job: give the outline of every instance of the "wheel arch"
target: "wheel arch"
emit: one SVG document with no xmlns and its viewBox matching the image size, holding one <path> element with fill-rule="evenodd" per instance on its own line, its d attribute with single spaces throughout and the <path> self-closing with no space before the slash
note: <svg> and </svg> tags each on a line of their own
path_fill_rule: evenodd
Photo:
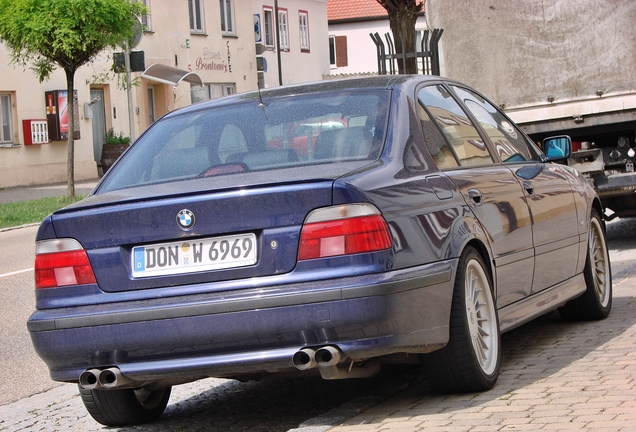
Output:
<svg viewBox="0 0 636 432">
<path fill-rule="evenodd" d="M 601 223 L 604 230 L 606 230 L 606 227 L 604 213 L 602 204 L 599 198 L 595 197 L 592 202 L 590 211 L 589 218 L 591 218 L 591 211 L 592 209 L 596 210 L 601 219 Z"/>
<path fill-rule="evenodd" d="M 489 250 L 485 244 L 481 240 L 477 238 L 472 238 L 465 244 L 462 250 L 462 254 L 466 248 L 471 247 L 477 251 L 483 260 L 486 265 L 486 270 L 491 282 L 491 288 L 493 296 L 496 300 L 496 282 L 494 266 L 494 262 L 492 258 Z"/>
</svg>

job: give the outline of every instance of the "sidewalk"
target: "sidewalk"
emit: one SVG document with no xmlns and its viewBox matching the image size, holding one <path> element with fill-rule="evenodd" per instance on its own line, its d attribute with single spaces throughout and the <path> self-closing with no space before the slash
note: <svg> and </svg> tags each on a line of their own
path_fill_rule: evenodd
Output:
<svg viewBox="0 0 636 432">
<path fill-rule="evenodd" d="M 6 188 L 0 189 L 0 203 L 6 203 L 26 201 L 48 197 L 65 196 L 67 191 L 67 185 L 65 181 L 64 183 L 57 183 L 49 185 L 39 185 L 35 186 Z M 87 195 L 95 186 L 100 179 L 93 179 L 90 180 L 75 181 L 75 193 L 78 195 Z"/>
</svg>

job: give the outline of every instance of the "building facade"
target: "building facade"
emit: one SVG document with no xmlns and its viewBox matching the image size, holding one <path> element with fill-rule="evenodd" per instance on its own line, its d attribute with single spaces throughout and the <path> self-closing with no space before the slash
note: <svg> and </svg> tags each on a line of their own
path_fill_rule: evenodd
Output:
<svg viewBox="0 0 636 432">
<path fill-rule="evenodd" d="M 329 50 L 327 28 L 326 0 L 144 0 L 151 13 L 141 18 L 145 28 L 131 55 L 132 87 L 126 89 L 126 73 L 112 72 L 114 58 L 123 59 L 124 55 L 106 51 L 76 72 L 75 79 L 78 132 L 75 132 L 75 180 L 96 179 L 101 173 L 101 154 L 107 132 L 136 138 L 157 119 L 172 110 L 204 100 L 256 89 L 260 83 L 264 87 L 320 80 L 329 73 Z M 12 66 L 7 50 L 0 43 L 0 139 L 0 188 L 66 181 L 67 152 L 64 115 L 67 100 L 65 78 L 62 69 L 55 70 L 48 81 L 40 83 L 30 70 Z M 257 46 L 261 47 L 259 55 L 263 60 L 257 59 Z"/>
<path fill-rule="evenodd" d="M 386 46 L 385 33 L 391 33 L 387 11 L 375 0 L 329 0 L 327 5 L 330 52 L 330 70 L 332 76 L 366 75 L 378 73 L 378 64 L 375 44 L 369 34 L 378 32 Z M 419 39 L 415 44 L 420 48 L 423 31 L 428 28 L 424 13 L 417 17 L 416 30 Z"/>
</svg>

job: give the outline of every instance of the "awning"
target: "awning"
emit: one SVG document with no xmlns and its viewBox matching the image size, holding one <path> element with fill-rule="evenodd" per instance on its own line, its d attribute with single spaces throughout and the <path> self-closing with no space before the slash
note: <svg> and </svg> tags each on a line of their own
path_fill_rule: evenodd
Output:
<svg viewBox="0 0 636 432">
<path fill-rule="evenodd" d="M 183 81 L 202 86 L 203 82 L 199 76 L 195 73 L 162 64 L 151 64 L 141 75 L 141 77 L 167 84 L 173 85 L 175 87 L 177 86 Z"/>
</svg>

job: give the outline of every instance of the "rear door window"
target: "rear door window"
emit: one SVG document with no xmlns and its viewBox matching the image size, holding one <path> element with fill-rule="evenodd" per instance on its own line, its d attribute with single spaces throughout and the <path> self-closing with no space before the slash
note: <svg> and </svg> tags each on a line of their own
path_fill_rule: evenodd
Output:
<svg viewBox="0 0 636 432">
<path fill-rule="evenodd" d="M 446 89 L 441 84 L 422 88 L 418 93 L 418 100 L 427 115 L 423 117 L 421 111 L 421 119 L 424 126 L 431 117 L 447 143 L 437 153 L 432 155 L 439 168 L 447 168 L 453 166 L 452 162 L 448 160 L 451 154 L 459 166 L 471 166 L 489 164 L 494 162 L 483 140 L 465 112 Z M 422 133 L 427 134 L 426 126 Z"/>
</svg>

